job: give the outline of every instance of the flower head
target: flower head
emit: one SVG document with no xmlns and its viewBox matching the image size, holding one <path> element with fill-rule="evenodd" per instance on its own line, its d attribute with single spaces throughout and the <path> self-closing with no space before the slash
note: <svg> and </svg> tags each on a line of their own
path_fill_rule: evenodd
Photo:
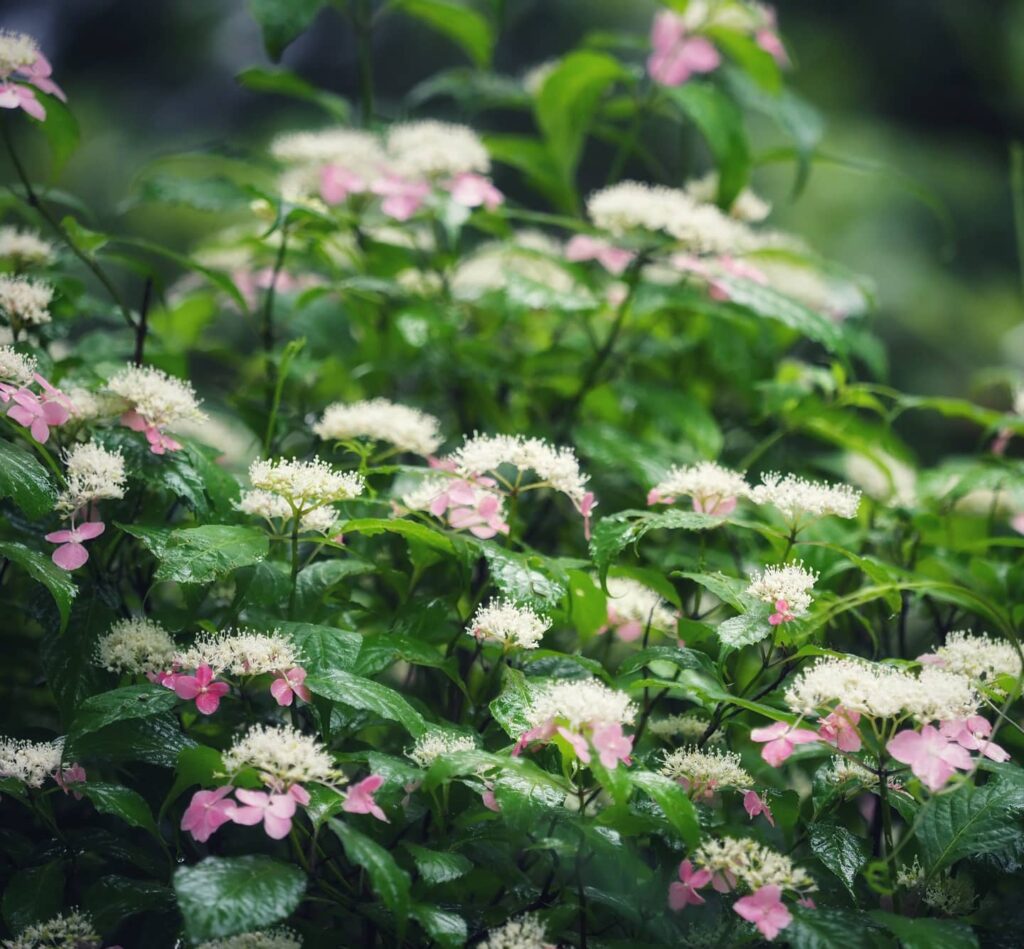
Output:
<svg viewBox="0 0 1024 949">
<path fill-rule="evenodd" d="M 508 648 L 536 649 L 544 634 L 551 626 L 551 620 L 536 613 L 528 607 L 519 605 L 507 599 L 496 599 L 484 606 L 479 607 L 466 628 L 466 632 L 477 639 L 496 641 Z"/>
<path fill-rule="evenodd" d="M 526 717 L 531 726 L 538 726 L 550 721 L 566 725 L 575 731 L 583 727 L 604 724 L 629 724 L 634 720 L 637 709 L 625 692 L 613 690 L 597 679 L 559 680 L 540 688 L 534 695 L 530 706 L 526 712 Z"/>
<path fill-rule="evenodd" d="M 53 245 L 41 238 L 34 232 L 7 226 L 0 228 L 0 259 L 10 260 L 17 266 L 42 266 L 51 262 L 56 254 Z"/>
<path fill-rule="evenodd" d="M 54 294 L 54 289 L 50 284 L 20 276 L 0 276 L 0 310 L 13 327 L 38 326 L 51 322 L 49 306 Z"/>
<path fill-rule="evenodd" d="M 66 514 L 72 514 L 89 505 L 101 500 L 123 498 L 126 486 L 125 460 L 119 451 L 111 451 L 94 442 L 76 444 L 65 452 L 66 484 L 57 501 L 57 509 Z"/>
<path fill-rule="evenodd" d="M 421 768 L 428 768 L 439 758 L 461 751 L 474 750 L 476 746 L 475 739 L 470 736 L 434 729 L 426 732 L 417 739 L 412 749 L 405 754 Z"/>
<path fill-rule="evenodd" d="M 288 502 L 295 511 L 304 513 L 319 507 L 339 501 L 352 499 L 362 493 L 364 486 L 363 478 L 355 473 L 336 470 L 317 456 L 309 462 L 296 459 L 254 460 L 249 469 L 249 479 L 254 488 L 276 494 Z"/>
<path fill-rule="evenodd" d="M 780 616 L 779 622 L 790 620 L 805 614 L 811 603 L 810 591 L 818 578 L 818 574 L 805 568 L 802 562 L 769 566 L 762 572 L 754 576 L 747 590 L 748 595 L 775 606 Z"/>
<path fill-rule="evenodd" d="M 806 516 L 817 517 L 832 515 L 851 519 L 856 516 L 860 501 L 860 492 L 846 484 L 830 484 L 823 482 L 813 482 L 791 475 L 782 476 L 776 473 L 767 473 L 762 476 L 762 483 L 752 488 L 751 497 L 757 504 L 771 504 L 789 521 L 796 523 Z"/>
<path fill-rule="evenodd" d="M 554 946 L 546 941 L 546 933 L 544 925 L 534 916 L 522 916 L 508 922 L 501 927 L 488 932 L 487 937 L 476 949 L 554 949 Z"/>
<path fill-rule="evenodd" d="M 389 443 L 400 450 L 426 456 L 435 452 L 443 440 L 438 419 L 416 409 L 380 398 L 352 403 L 335 403 L 327 407 L 322 418 L 313 428 L 315 435 L 324 440 L 343 440 L 365 438 Z"/>
<path fill-rule="evenodd" d="M 717 790 L 727 788 L 745 789 L 751 787 L 753 780 L 749 773 L 743 768 L 738 754 L 727 751 L 705 751 L 693 746 L 678 749 L 665 755 L 660 772 L 684 785 L 695 799 L 709 799 Z"/>
<path fill-rule="evenodd" d="M 978 685 L 999 691 L 992 681 L 1001 676 L 1007 676 L 1016 679 L 1021 675 L 1022 667 L 1020 653 L 1007 641 L 994 639 L 985 634 L 976 635 L 968 631 L 953 631 L 948 634 L 945 644 L 934 649 L 932 653 L 917 657 L 919 661 L 947 671 L 965 676 Z"/>
<path fill-rule="evenodd" d="M 22 929 L 16 938 L 2 942 L 5 949 L 100 949 L 102 944 L 101 939 L 90 917 L 76 910 L 72 910 L 65 914 L 58 915 L 43 922 L 32 924 Z"/>
<path fill-rule="evenodd" d="M 124 399 L 134 411 L 150 425 L 161 429 L 180 421 L 193 420 L 200 421 L 205 418 L 199 407 L 199 401 L 193 388 L 189 382 L 175 378 L 154 367 L 144 367 L 131 365 L 115 374 L 108 382 L 108 390 Z"/>
<path fill-rule="evenodd" d="M 751 490 L 743 474 L 726 468 L 714 462 L 705 461 L 683 468 L 675 467 L 670 470 L 664 479 L 652 488 L 648 496 L 648 504 L 663 503 L 673 503 L 677 495 L 690 496 L 695 511 L 725 517 L 733 511 L 738 499 L 748 496 Z"/>
<path fill-rule="evenodd" d="M 171 667 L 176 648 L 173 639 L 159 623 L 144 617 L 134 617 L 117 621 L 98 639 L 94 652 L 94 664 L 113 672 L 135 674 L 156 673 Z"/>
<path fill-rule="evenodd" d="M 12 778 L 31 788 L 40 788 L 48 776 L 52 776 L 60 768 L 63 749 L 63 739 L 47 742 L 34 742 L 0 737 L 0 777 Z"/>
<path fill-rule="evenodd" d="M 388 164 L 399 175 L 415 178 L 471 172 L 486 174 L 490 169 L 490 158 L 484 145 L 473 130 L 465 126 L 428 120 L 395 125 L 388 132 L 386 143 Z"/>
<path fill-rule="evenodd" d="M 0 346 L 0 384 L 12 384 L 18 387 L 25 387 L 31 384 L 35 376 L 37 365 L 35 358 L 18 353 L 12 346 Z M 0 394 L 2 394 L 2 385 L 0 385 Z M 0 401 L 7 401 L 7 399 L 0 399 Z"/>
<path fill-rule="evenodd" d="M 294 932 L 283 928 L 276 928 L 272 930 L 258 931 L 240 934 L 200 943 L 195 949 L 302 949 L 302 941 Z"/>
<path fill-rule="evenodd" d="M 811 877 L 801 868 L 796 866 L 789 857 L 783 855 L 750 839 L 723 837 L 706 840 L 694 854 L 693 858 L 695 865 L 706 868 L 716 874 L 728 874 L 736 881 L 755 891 L 766 885 L 806 892 L 815 888 Z"/>
<path fill-rule="evenodd" d="M 237 738 L 224 756 L 224 763 L 229 773 L 234 774 L 246 767 L 255 768 L 265 785 L 281 793 L 293 785 L 314 782 L 326 784 L 337 784 L 341 777 L 328 750 L 314 738 L 286 725 L 277 726 L 255 725 L 243 736 Z"/>
<path fill-rule="evenodd" d="M 229 628 L 215 633 L 205 633 L 198 636 L 192 646 L 178 653 L 174 658 L 175 664 L 182 668 L 197 668 L 202 665 L 208 665 L 218 674 L 226 672 L 236 675 L 257 675 L 293 669 L 300 661 L 299 652 L 291 639 L 277 630 L 268 633 L 244 629 L 237 630 Z"/>
</svg>

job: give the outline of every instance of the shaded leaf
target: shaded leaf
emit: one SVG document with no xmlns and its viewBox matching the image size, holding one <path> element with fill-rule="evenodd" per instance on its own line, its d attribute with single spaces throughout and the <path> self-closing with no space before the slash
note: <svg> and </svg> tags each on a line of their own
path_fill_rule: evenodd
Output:
<svg viewBox="0 0 1024 949">
<path fill-rule="evenodd" d="M 52 596 L 60 614 L 62 631 L 67 625 L 72 602 L 78 591 L 68 572 L 56 566 L 51 559 L 19 543 L 13 542 L 0 542 L 0 557 L 4 557 L 24 569 L 32 578 L 45 586 Z"/>
<path fill-rule="evenodd" d="M 39 518 L 53 509 L 56 493 L 47 471 L 32 455 L 8 442 L 0 440 L 0 497 L 7 497 L 30 518 Z"/>
</svg>

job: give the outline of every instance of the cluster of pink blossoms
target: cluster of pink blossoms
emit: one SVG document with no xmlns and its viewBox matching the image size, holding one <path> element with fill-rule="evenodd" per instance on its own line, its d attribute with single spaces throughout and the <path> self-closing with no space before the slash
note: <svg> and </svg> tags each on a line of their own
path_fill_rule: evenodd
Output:
<svg viewBox="0 0 1024 949">
<path fill-rule="evenodd" d="M 497 483 L 493 478 L 481 477 L 472 481 L 465 479 L 453 479 L 431 502 L 428 509 L 436 517 L 446 519 L 454 530 L 467 530 L 479 539 L 489 539 L 499 534 L 508 535 L 510 528 L 505 518 L 503 499 L 496 491 Z M 430 459 L 431 466 L 450 470 L 454 467 L 450 463 Z"/>
<path fill-rule="evenodd" d="M 36 90 L 55 96 L 62 101 L 66 101 L 66 96 L 59 86 L 51 79 L 52 67 L 45 55 L 40 51 L 35 40 L 24 34 L 0 31 L 0 108 L 21 109 L 37 120 L 43 121 L 46 117 L 46 109 L 37 97 Z"/>
<path fill-rule="evenodd" d="M 222 698 L 230 692 L 230 686 L 227 682 L 218 680 L 210 664 L 200 664 L 193 675 L 172 670 L 158 673 L 146 673 L 150 680 L 174 691 L 179 698 L 195 702 L 197 711 L 204 715 L 213 715 L 218 709 Z M 279 671 L 270 688 L 270 692 L 278 704 L 283 707 L 291 706 L 296 698 L 310 703 L 312 697 L 308 687 L 304 684 L 307 674 L 304 668 L 296 666 L 284 671 Z"/>
<path fill-rule="evenodd" d="M 430 182 L 420 179 L 412 179 L 393 173 L 385 173 L 371 181 L 342 166 L 331 164 L 322 168 L 320 195 L 327 204 L 336 205 L 347 201 L 351 195 L 370 193 L 382 198 L 380 208 L 385 215 L 401 222 L 409 220 L 421 209 L 433 191 Z M 461 172 L 440 183 L 441 190 L 448 193 L 452 201 L 467 208 L 483 207 L 493 211 L 504 202 L 504 196 L 486 176 L 472 172 Z"/>
<path fill-rule="evenodd" d="M 40 390 L 37 394 L 28 385 L 16 386 L 0 382 L 0 403 L 10 404 L 6 415 L 19 424 L 28 429 L 33 439 L 41 444 L 48 442 L 51 428 L 59 427 L 68 421 L 73 412 L 73 406 L 68 398 L 38 373 L 34 373 L 33 378 Z"/>
<path fill-rule="evenodd" d="M 721 66 L 721 56 L 709 38 L 696 32 L 700 28 L 716 24 L 712 21 L 705 23 L 699 22 L 700 15 L 709 13 L 702 4 L 694 3 L 684 15 L 662 10 L 654 18 L 650 37 L 652 50 L 647 62 L 648 73 L 656 84 L 672 87 L 681 86 L 696 74 L 709 73 Z M 788 58 L 778 34 L 773 11 L 768 8 L 760 8 L 760 22 L 749 24 L 756 43 L 782 66 L 788 65 Z"/>
<path fill-rule="evenodd" d="M 293 784 L 280 792 L 251 790 L 226 785 L 210 790 L 196 792 L 182 818 L 181 829 L 191 834 L 196 841 L 205 842 L 224 824 L 230 822 L 247 826 L 262 825 L 267 836 L 273 839 L 283 839 L 291 832 L 293 820 L 298 806 L 307 806 L 310 800 L 309 792 L 299 784 Z M 371 775 L 349 788 L 341 807 L 347 813 L 367 813 L 387 823 L 386 815 L 373 798 L 373 794 L 384 783 L 381 775 Z"/>
</svg>

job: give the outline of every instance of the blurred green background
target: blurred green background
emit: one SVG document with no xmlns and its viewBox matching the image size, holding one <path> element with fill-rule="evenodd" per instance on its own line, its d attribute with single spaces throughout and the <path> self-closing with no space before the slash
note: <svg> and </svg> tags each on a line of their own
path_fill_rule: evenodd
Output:
<svg viewBox="0 0 1024 949">
<path fill-rule="evenodd" d="M 1009 151 L 1014 134 L 1024 135 L 1024 1 L 1012 0 L 874 0 L 858 3 L 785 0 L 777 5 L 781 27 L 795 62 L 792 87 L 821 110 L 826 124 L 821 157 L 804 193 L 792 200 L 792 166 L 768 163 L 756 170 L 755 186 L 775 203 L 774 224 L 800 233 L 821 252 L 872 278 L 877 292 L 876 330 L 888 344 L 892 383 L 911 392 L 969 396 L 998 408 L 1008 408 L 1008 390 L 992 380 L 1024 374 L 1021 278 L 1014 230 Z M 124 207 L 136 171 L 154 157 L 198 148 L 238 154 L 256 148 L 278 129 L 319 124 L 321 116 L 297 104 L 244 90 L 233 79 L 240 68 L 269 62 L 243 0 L 7 0 L 1 25 L 38 36 L 82 124 L 84 144 L 63 173 L 60 185 L 80 195 L 107 223 Z M 656 4 L 635 0 L 507 0 L 495 68 L 512 76 L 575 45 L 591 30 L 618 29 L 645 35 Z M 465 63 L 457 48 L 408 19 L 383 17 L 375 37 L 375 61 L 382 113 L 402 114 L 404 93 L 439 69 Z M 346 18 L 330 9 L 285 53 L 284 64 L 312 81 L 355 100 L 355 44 Z M 180 245 L 218 222 L 185 215 L 129 209 L 118 225 Z M 492 131 L 529 121 L 519 114 L 495 113 L 470 119 Z M 930 416 L 920 439 L 942 454 L 941 434 L 950 423 Z M 448 102 L 434 101 L 424 108 L 461 119 Z M 515 192 L 515 176 L 501 168 L 497 181 Z"/>
</svg>

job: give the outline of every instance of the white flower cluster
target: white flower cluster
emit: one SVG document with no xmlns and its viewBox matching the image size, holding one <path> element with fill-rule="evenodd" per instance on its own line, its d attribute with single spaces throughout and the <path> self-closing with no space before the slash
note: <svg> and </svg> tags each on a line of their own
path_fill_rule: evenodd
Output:
<svg viewBox="0 0 1024 949">
<path fill-rule="evenodd" d="M 198 637 L 191 647 L 174 655 L 174 663 L 184 669 L 195 669 L 202 665 L 209 665 L 215 673 L 227 672 L 236 675 L 257 675 L 273 672 L 286 671 L 300 663 L 300 657 L 294 643 L 279 631 L 264 633 L 248 630 L 234 630 L 229 629 L 216 633 L 207 633 Z"/>
<path fill-rule="evenodd" d="M 19 229 L 14 226 L 0 227 L 0 258 L 12 261 L 16 264 L 22 266 L 34 265 L 39 266 L 49 263 L 54 257 L 55 252 L 52 244 L 39 237 L 36 233 Z"/>
<path fill-rule="evenodd" d="M 1022 670 L 1021 658 L 1014 646 L 1007 641 L 994 639 L 985 634 L 976 635 L 968 631 L 954 631 L 949 633 L 945 644 L 936 648 L 930 655 L 923 660 L 949 672 L 965 676 L 973 682 L 991 687 L 992 681 L 1000 676 L 1020 677 Z"/>
<path fill-rule="evenodd" d="M 361 494 L 364 488 L 363 478 L 356 473 L 339 471 L 315 456 L 311 461 L 292 459 L 264 460 L 258 459 L 252 462 L 249 469 L 249 479 L 255 489 L 272 493 L 284 499 L 296 512 L 304 513 L 331 503 L 351 499 Z"/>
<path fill-rule="evenodd" d="M 919 675 L 890 666 L 879 665 L 855 658 L 823 658 L 799 674 L 786 693 L 786 701 L 791 709 L 805 715 L 812 715 L 823 709 L 837 706 L 875 718 L 912 716 L 922 722 L 967 718 L 977 710 L 978 698 L 967 677 L 935 668 L 924 668 Z"/>
<path fill-rule="evenodd" d="M 416 178 L 440 175 L 454 175 L 467 172 L 486 173 L 490 170 L 490 158 L 481 140 L 473 130 L 465 126 L 429 120 L 394 125 L 389 131 L 386 142 L 389 167 L 402 176 Z"/>
<path fill-rule="evenodd" d="M 34 63 L 39 54 L 39 48 L 36 40 L 26 34 L 5 30 L 0 30 L 0 77 L 5 77 L 16 70 Z"/>
<path fill-rule="evenodd" d="M 124 458 L 119 451 L 110 451 L 95 442 L 77 443 L 65 452 L 66 486 L 57 499 L 57 509 L 66 514 L 71 514 L 89 504 L 106 499 L 119 499 L 125 497 L 126 477 Z"/>
<path fill-rule="evenodd" d="M 89 916 L 72 909 L 67 915 L 59 915 L 43 922 L 30 925 L 21 931 L 17 937 L 3 942 L 4 949 L 100 949 L 101 940 Z"/>
<path fill-rule="evenodd" d="M 787 857 L 759 844 L 750 838 L 724 838 L 707 840 L 694 854 L 694 863 L 700 867 L 705 867 L 715 873 L 730 873 L 754 892 L 764 886 L 775 885 L 785 889 L 810 891 L 816 888 L 812 879 L 803 869 L 798 867 Z"/>
<path fill-rule="evenodd" d="M 419 766 L 423 768 L 428 768 L 438 759 L 457 752 L 476 749 L 476 743 L 473 737 L 436 729 L 426 732 L 417 739 L 412 749 L 406 752 L 407 756 Z"/>
<path fill-rule="evenodd" d="M 21 386 L 26 386 L 30 384 L 37 369 L 37 364 L 35 358 L 20 354 L 9 345 L 0 346 L 0 382 L 10 383 Z"/>
<path fill-rule="evenodd" d="M 466 628 L 466 633 L 480 640 L 492 640 L 502 643 L 507 648 L 536 649 L 544 634 L 551 626 L 551 621 L 548 617 L 540 616 L 528 607 L 519 605 L 507 599 L 495 599 L 486 605 L 479 607 Z"/>
<path fill-rule="evenodd" d="M 805 568 L 802 562 L 788 564 L 768 566 L 760 573 L 753 576 L 746 592 L 751 596 L 774 606 L 777 601 L 784 600 L 791 615 L 798 616 L 805 614 L 813 601 L 809 593 L 818 578 L 818 574 Z"/>
<path fill-rule="evenodd" d="M 302 940 L 298 935 L 287 929 L 280 928 L 271 930 L 244 933 L 210 941 L 206 941 L 198 945 L 196 949 L 302 949 Z"/>
<path fill-rule="evenodd" d="M 152 425 L 161 427 L 188 419 L 201 420 L 205 417 L 201 411 L 195 391 L 189 382 L 173 377 L 154 367 L 143 367 L 130 365 L 116 374 L 108 383 L 108 389 L 125 400 Z"/>
<path fill-rule="evenodd" d="M 25 740 L 0 738 L 0 777 L 13 778 L 31 788 L 40 788 L 47 777 L 60 769 L 63 746 L 63 739 L 38 743 Z"/>
<path fill-rule="evenodd" d="M 681 495 L 691 497 L 698 509 L 712 513 L 724 502 L 749 496 L 751 489 L 743 474 L 724 467 L 713 461 L 704 461 L 685 467 L 673 467 L 652 490 L 652 494 L 667 499 Z"/>
<path fill-rule="evenodd" d="M 224 764 L 231 776 L 249 766 L 256 770 L 266 785 L 283 789 L 297 783 L 316 782 L 327 784 L 339 784 L 343 779 L 327 749 L 314 738 L 286 725 L 277 726 L 255 725 L 243 736 L 236 739 L 224 756 Z"/>
<path fill-rule="evenodd" d="M 93 657 L 95 664 L 112 672 L 135 674 L 154 673 L 170 669 L 176 650 L 174 640 L 159 623 L 144 617 L 117 620 L 97 641 Z"/>
<path fill-rule="evenodd" d="M 751 497 L 756 503 L 773 505 L 788 521 L 795 522 L 805 515 L 816 517 L 831 515 L 847 518 L 855 518 L 860 503 L 861 493 L 848 485 L 814 482 L 792 475 L 783 476 L 777 473 L 771 472 L 762 475 L 762 483 L 752 488 Z"/>
<path fill-rule="evenodd" d="M 125 406 L 123 400 L 118 396 L 112 393 L 104 391 L 92 391 L 79 386 L 75 386 L 68 390 L 66 394 L 73 407 L 73 419 L 80 421 L 87 421 L 113 418 L 123 413 Z"/>
<path fill-rule="evenodd" d="M 665 755 L 660 773 L 677 780 L 681 778 L 686 780 L 691 788 L 713 790 L 717 788 L 730 788 L 749 789 L 754 783 L 749 773 L 742 767 L 740 755 L 727 751 L 704 751 L 694 746 L 677 749 Z"/>
<path fill-rule="evenodd" d="M 51 322 L 51 316 L 48 309 L 54 294 L 54 289 L 50 284 L 20 276 L 0 276 L 0 310 L 6 314 L 9 321 L 15 327 L 26 326 L 38 326 Z"/>
<path fill-rule="evenodd" d="M 685 248 L 699 254 L 735 254 L 758 246 L 755 237 L 746 225 L 724 214 L 714 205 L 696 200 L 693 196 L 682 190 L 632 181 L 625 181 L 594 193 L 587 201 L 587 211 L 594 225 L 618 236 L 636 229 L 663 233 L 674 238 Z"/>
<path fill-rule="evenodd" d="M 364 438 L 388 442 L 400 450 L 426 456 L 433 454 L 443 441 L 438 419 L 417 409 L 394 403 L 382 397 L 372 400 L 349 403 L 335 403 L 327 407 L 321 420 L 314 425 L 313 432 L 323 440 L 341 440 Z"/>
<path fill-rule="evenodd" d="M 510 921 L 498 929 L 489 931 L 485 940 L 476 949 L 554 949 L 553 945 L 546 941 L 546 931 L 544 926 L 536 917 L 523 916 Z"/>
<path fill-rule="evenodd" d="M 317 172 L 322 165 L 336 164 L 364 177 L 374 177 L 386 162 L 385 154 L 377 137 L 371 133 L 344 127 L 331 127 L 319 131 L 285 133 L 276 138 L 270 146 L 271 155 L 281 163 L 312 166 Z"/>
<path fill-rule="evenodd" d="M 451 278 L 451 289 L 454 296 L 471 300 L 489 291 L 505 289 L 514 277 L 527 284 L 533 284 L 560 294 L 568 294 L 576 289 L 575 280 L 569 271 L 559 263 L 564 258 L 564 250 L 561 244 L 539 231 L 525 230 L 517 232 L 510 242 L 486 242 L 459 262 Z"/>
<path fill-rule="evenodd" d="M 474 434 L 448 458 L 455 463 L 459 474 L 472 478 L 489 472 L 497 474 L 503 466 L 515 467 L 521 472 L 532 469 L 540 479 L 540 486 L 548 486 L 565 494 L 577 505 L 581 502 L 586 491 L 587 477 L 580 472 L 579 463 L 573 450 L 565 446 L 556 447 L 539 438 L 526 438 L 522 436 Z"/>
<path fill-rule="evenodd" d="M 660 595 L 639 581 L 626 577 L 609 576 L 606 582 L 608 593 L 608 602 L 609 613 L 614 612 L 617 621 L 635 621 L 646 627 L 663 632 L 670 632 L 676 630 L 677 614 L 661 599 Z"/>
<path fill-rule="evenodd" d="M 729 211 L 731 216 L 741 221 L 752 223 L 760 222 L 767 218 L 771 211 L 771 205 L 749 188 L 744 188 L 735 198 Z M 713 171 L 686 184 L 685 191 L 696 201 L 710 203 L 715 201 L 719 185 L 719 177 L 717 171 Z"/>
<path fill-rule="evenodd" d="M 677 714 L 658 719 L 653 719 L 649 721 L 647 728 L 650 733 L 660 738 L 666 739 L 677 737 L 694 742 L 699 741 L 704 735 L 710 723 L 709 720 L 693 714 Z M 722 743 L 725 739 L 724 733 L 718 729 L 708 740 L 712 743 Z"/>
<path fill-rule="evenodd" d="M 561 680 L 542 687 L 535 692 L 526 715 L 529 724 L 535 727 L 553 720 L 566 723 L 574 731 L 586 724 L 629 724 L 634 720 L 637 709 L 626 693 L 612 689 L 596 679 Z"/>
<path fill-rule="evenodd" d="M 878 785 L 879 781 L 878 776 L 867 768 L 845 756 L 834 756 L 831 760 L 831 766 L 825 774 L 826 779 L 830 784 L 839 785 L 849 782 L 855 782 L 859 787 L 870 788 Z"/>
<path fill-rule="evenodd" d="M 268 519 L 291 518 L 293 514 L 292 507 L 285 498 L 272 492 L 258 489 L 243 491 L 235 508 L 243 513 Z M 323 506 L 305 512 L 300 519 L 299 526 L 301 531 L 328 534 L 333 530 L 338 521 L 338 515 L 333 507 Z"/>
</svg>

